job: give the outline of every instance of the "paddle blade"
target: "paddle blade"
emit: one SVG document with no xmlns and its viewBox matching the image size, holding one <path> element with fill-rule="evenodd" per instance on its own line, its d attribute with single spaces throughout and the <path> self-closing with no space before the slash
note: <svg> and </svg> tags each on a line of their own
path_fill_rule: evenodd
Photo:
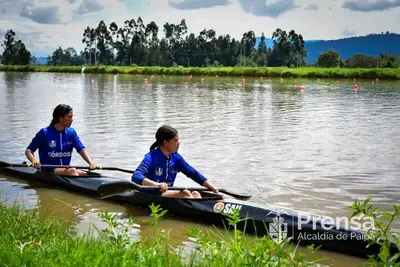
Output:
<svg viewBox="0 0 400 267">
<path fill-rule="evenodd" d="M 117 182 L 103 184 L 99 185 L 96 192 L 100 199 L 107 198 L 130 190 L 134 190 L 129 182 L 130 181 L 115 181 Z"/>
<path fill-rule="evenodd" d="M 99 197 L 99 199 L 102 199 L 111 197 L 128 191 L 139 190 L 158 190 L 159 188 L 155 186 L 142 186 L 137 184 L 130 181 L 115 181 L 115 182 L 103 184 L 99 185 L 97 189 L 97 194 Z"/>
<path fill-rule="evenodd" d="M 251 196 L 249 195 L 244 195 L 228 191 L 225 189 L 221 188 L 220 190 L 219 188 L 219 192 L 226 194 L 238 199 L 243 200 L 247 200 L 251 198 Z"/>
<path fill-rule="evenodd" d="M 28 164 L 17 164 L 4 162 L 0 161 L 0 168 L 15 167 L 30 167 L 30 165 Z"/>
<path fill-rule="evenodd" d="M 0 168 L 3 168 L 10 167 L 10 164 L 5 162 L 0 161 Z"/>
</svg>

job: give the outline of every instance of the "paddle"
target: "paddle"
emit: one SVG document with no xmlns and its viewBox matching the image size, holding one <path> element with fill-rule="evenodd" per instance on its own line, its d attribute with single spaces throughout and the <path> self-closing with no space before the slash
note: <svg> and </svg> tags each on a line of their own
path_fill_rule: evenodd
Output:
<svg viewBox="0 0 400 267">
<path fill-rule="evenodd" d="M 0 161 L 0 168 L 13 167 L 33 167 L 33 165 L 31 164 L 18 164 L 3 162 Z M 75 166 L 57 165 L 41 165 L 42 167 L 55 168 L 68 168 L 85 169 L 89 169 L 89 166 Z M 115 167 L 104 167 L 98 166 L 97 165 L 96 170 L 102 170 L 119 171 L 133 174 L 133 171 L 125 169 L 123 169 Z"/>
<path fill-rule="evenodd" d="M 122 193 L 127 191 L 138 190 L 159 190 L 159 186 L 144 186 L 128 181 L 121 181 L 115 183 L 99 185 L 97 192 L 100 196 L 100 199 L 108 198 Z M 185 190 L 202 192 L 205 191 L 212 191 L 209 189 L 204 187 L 200 188 L 192 187 L 168 187 L 168 190 L 173 190 L 178 191 Z M 248 195 L 242 195 L 237 193 L 231 192 L 222 188 L 218 190 L 220 192 L 242 200 L 247 200 L 252 197 Z"/>
<path fill-rule="evenodd" d="M 144 186 L 128 181 L 116 181 L 116 182 L 105 184 L 100 185 L 97 191 L 101 199 L 111 197 L 127 191 L 136 190 L 159 190 L 159 187 L 155 186 Z M 242 200 L 247 200 L 251 198 L 251 196 L 238 194 L 222 188 L 218 190 L 220 192 Z M 200 188 L 172 187 L 169 187 L 168 190 L 175 190 L 180 191 L 186 189 L 190 191 L 196 191 L 200 192 L 205 191 L 212 191 L 206 187 Z M 32 167 L 32 164 L 17 164 L 4 162 L 0 161 L 0 168 L 13 167 Z M 128 173 L 133 174 L 132 170 L 123 169 L 115 167 L 105 167 L 97 166 L 96 169 L 100 170 L 104 170 L 119 171 Z M 73 166 L 51 165 L 41 165 L 42 167 L 57 168 L 66 168 L 87 169 L 90 167 L 86 166 Z"/>
</svg>

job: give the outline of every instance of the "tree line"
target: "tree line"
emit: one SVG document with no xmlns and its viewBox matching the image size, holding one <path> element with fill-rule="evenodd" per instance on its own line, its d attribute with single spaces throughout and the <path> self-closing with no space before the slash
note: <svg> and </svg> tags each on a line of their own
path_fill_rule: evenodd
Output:
<svg viewBox="0 0 400 267">
<path fill-rule="evenodd" d="M 47 59 L 47 65 L 108 65 L 131 66 L 194 66 L 198 67 L 219 66 L 267 66 L 274 67 L 278 66 L 299 67 L 307 65 L 304 59 L 307 55 L 304 38 L 293 30 L 288 31 L 278 28 L 272 34 L 273 43 L 272 47 L 267 47 L 265 36 L 263 32 L 256 48 L 256 37 L 253 31 L 244 32 L 240 39 L 232 38 L 229 34 L 219 35 L 212 29 L 204 29 L 199 34 L 188 33 L 188 28 L 184 19 L 176 24 L 165 23 L 161 28 L 153 21 L 147 24 L 139 17 L 137 20 L 133 19 L 127 20 L 120 26 L 113 22 L 107 25 L 102 19 L 96 28 L 87 27 L 83 30 L 82 41 L 84 48 L 79 54 L 73 47 L 64 48 L 58 47 Z M 344 62 L 336 51 L 327 51 L 320 55 L 315 65 L 322 67 L 400 67 L 399 59 L 396 55 L 388 54 L 382 54 L 377 58 L 360 54 L 356 55 Z M 27 49 L 21 40 L 15 40 L 15 32 L 8 30 L 3 45 L 4 50 L 1 61 L 5 65 L 22 65 L 34 63 L 35 59 Z M 159 30 L 163 30 L 163 38 L 159 38 Z"/>
<path fill-rule="evenodd" d="M 400 57 L 393 53 L 381 53 L 376 57 L 374 57 L 360 53 L 355 54 L 344 61 L 338 52 L 333 50 L 329 50 L 323 53 L 317 58 L 316 66 L 328 68 L 336 67 L 355 68 L 400 68 Z"/>
<path fill-rule="evenodd" d="M 305 65 L 304 58 L 306 54 L 303 37 L 292 30 L 288 32 L 278 29 L 272 34 L 275 39 L 274 48 L 267 48 L 265 37 L 263 33 L 259 45 L 255 48 L 256 38 L 254 31 L 245 32 L 239 41 L 227 34 L 218 36 L 214 29 L 204 29 L 197 35 L 193 33 L 188 34 L 188 28 L 184 19 L 176 24 L 165 23 L 162 28 L 164 34 L 163 38 L 159 38 L 160 27 L 153 21 L 146 25 L 140 17 L 136 19 L 127 20 L 119 27 L 114 21 L 108 26 L 101 20 L 96 28 L 87 27 L 83 33 L 82 43 L 86 46 L 81 56 L 87 64 L 153 66 L 233 66 L 276 66 L 289 65 L 301 66 Z"/>
</svg>

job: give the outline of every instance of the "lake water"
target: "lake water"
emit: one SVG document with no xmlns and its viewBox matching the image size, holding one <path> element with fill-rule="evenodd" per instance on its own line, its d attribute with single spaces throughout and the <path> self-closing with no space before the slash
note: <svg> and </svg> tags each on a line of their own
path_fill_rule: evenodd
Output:
<svg viewBox="0 0 400 267">
<path fill-rule="evenodd" d="M 49 124 L 54 107 L 61 102 L 74 107 L 74 127 L 98 165 L 135 169 L 154 140 L 154 135 L 158 127 L 165 123 L 170 124 L 180 130 L 180 152 L 188 162 L 218 186 L 253 195 L 251 202 L 277 205 L 294 210 L 329 216 L 348 216 L 351 212 L 345 209 L 357 198 L 373 197 L 372 202 L 382 209 L 390 209 L 393 204 L 399 204 L 400 186 L 400 82 L 360 80 L 356 91 L 353 80 L 298 79 L 297 84 L 304 86 L 304 91 L 294 86 L 295 79 L 247 78 L 244 86 L 240 86 L 241 77 L 204 77 L 204 85 L 199 77 L 179 77 L 115 75 L 32 73 L 0 73 L 0 161 L 21 162 L 25 159 L 24 150 L 39 129 Z M 28 208 L 35 208 L 40 201 L 42 211 L 77 221 L 78 226 L 87 221 L 89 214 L 98 211 L 109 211 L 132 215 L 140 222 L 150 220 L 147 210 L 135 209 L 58 190 L 29 185 L 18 179 L 0 175 L 1 198 L 8 203 L 21 202 Z M 183 240 L 188 226 L 207 227 L 191 222 L 183 222 L 168 216 L 161 227 L 172 228 L 173 239 Z M 341 266 L 352 266 L 354 262 L 343 256 L 328 254 Z M 175 185 L 196 185 L 193 181 L 179 174 Z M 71 164 L 81 165 L 86 163 L 75 153 Z M 129 174 L 103 172 L 110 175 L 130 179 Z M 400 221 L 394 222 L 394 230 L 400 233 Z"/>
</svg>

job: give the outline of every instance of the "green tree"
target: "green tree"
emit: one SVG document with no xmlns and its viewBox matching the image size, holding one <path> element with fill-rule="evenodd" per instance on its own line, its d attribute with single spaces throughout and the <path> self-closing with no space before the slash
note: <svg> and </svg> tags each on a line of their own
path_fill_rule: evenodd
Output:
<svg viewBox="0 0 400 267">
<path fill-rule="evenodd" d="M 317 66 L 327 68 L 339 67 L 341 63 L 341 58 L 338 52 L 333 50 L 329 50 L 321 54 L 320 55 L 317 60 Z"/>
<path fill-rule="evenodd" d="M 89 64 L 89 65 L 93 65 L 97 64 L 97 51 L 95 43 L 96 36 L 96 32 L 95 29 L 91 28 L 88 26 L 84 31 L 83 35 L 82 44 L 83 42 L 86 46 L 84 51 L 86 52 L 85 55 L 86 62 L 90 63 Z"/>
<path fill-rule="evenodd" d="M 389 53 L 383 53 L 381 52 L 379 56 L 377 58 L 377 63 L 378 67 L 383 68 L 399 68 L 400 66 L 400 58 L 395 55 L 397 54 Z"/>
<path fill-rule="evenodd" d="M 307 53 L 305 49 L 305 43 L 301 34 L 297 34 L 293 29 L 288 33 L 284 30 L 279 28 L 275 30 L 272 36 L 273 42 L 273 48 L 269 56 L 268 62 L 270 63 L 270 66 L 300 66 L 305 65 L 304 57 L 306 57 Z"/>
<path fill-rule="evenodd" d="M 20 40 L 15 40 L 15 32 L 11 29 L 7 31 L 5 35 L 5 39 L 2 45 L 3 49 L 4 49 L 2 57 L 2 63 L 5 65 L 26 65 L 31 63 L 32 58 L 31 54 L 26 48 L 24 43 Z"/>
<path fill-rule="evenodd" d="M 377 60 L 373 57 L 364 54 L 358 53 L 355 54 L 347 59 L 345 63 L 345 66 L 349 68 L 372 68 L 377 67 Z"/>
</svg>

